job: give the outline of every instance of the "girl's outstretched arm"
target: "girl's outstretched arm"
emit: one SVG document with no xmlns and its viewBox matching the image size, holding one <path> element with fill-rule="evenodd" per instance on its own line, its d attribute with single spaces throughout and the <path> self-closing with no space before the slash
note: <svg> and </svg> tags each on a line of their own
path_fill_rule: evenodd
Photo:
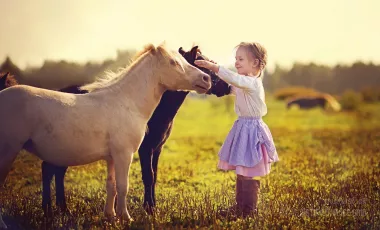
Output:
<svg viewBox="0 0 380 230">
<path fill-rule="evenodd" d="M 226 82 L 236 87 L 249 90 L 253 90 L 257 88 L 258 86 L 258 81 L 256 77 L 252 77 L 248 76 L 240 75 L 222 66 L 220 66 L 211 62 L 203 60 L 196 60 L 195 63 L 198 66 L 206 68 L 211 70 L 218 74 L 219 77 Z"/>
</svg>

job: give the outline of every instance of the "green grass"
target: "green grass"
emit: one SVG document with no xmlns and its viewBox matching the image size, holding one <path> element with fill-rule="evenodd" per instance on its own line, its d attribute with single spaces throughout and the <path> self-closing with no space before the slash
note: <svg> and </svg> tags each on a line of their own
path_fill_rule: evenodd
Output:
<svg viewBox="0 0 380 230">
<path fill-rule="evenodd" d="M 284 103 L 268 98 L 268 115 L 263 118 L 272 131 L 280 158 L 280 162 L 273 164 L 271 174 L 262 179 L 258 217 L 233 220 L 217 216 L 217 209 L 230 206 L 234 199 L 234 172 L 219 172 L 216 167 L 218 151 L 235 119 L 231 99 L 208 97 L 207 100 L 188 98 L 176 117 L 172 135 L 167 142 L 160 158 L 157 191 L 157 213 L 154 218 L 145 214 L 141 206 L 143 191 L 138 155 L 135 154 L 130 175 L 130 190 L 127 198 L 129 211 L 134 221 L 127 226 L 133 229 L 157 228 L 162 229 L 198 228 L 213 229 L 286 228 L 299 229 L 334 228 L 363 229 L 380 227 L 380 183 L 380 104 L 364 105 L 354 112 L 325 112 L 319 109 L 304 111 L 296 108 L 286 111 Z M 0 201 L 7 216 L 5 221 L 15 223 L 26 229 L 62 228 L 67 229 L 122 229 L 126 227 L 119 222 L 108 223 L 103 216 L 102 210 L 105 202 L 105 188 L 106 170 L 104 162 L 97 162 L 89 165 L 69 168 L 65 181 L 69 208 L 73 211 L 71 216 L 62 216 L 56 215 L 52 223 L 46 223 L 40 208 L 41 200 L 41 181 L 40 160 L 23 151 L 18 157 L 8 178 L 6 188 L 1 194 Z"/>
</svg>

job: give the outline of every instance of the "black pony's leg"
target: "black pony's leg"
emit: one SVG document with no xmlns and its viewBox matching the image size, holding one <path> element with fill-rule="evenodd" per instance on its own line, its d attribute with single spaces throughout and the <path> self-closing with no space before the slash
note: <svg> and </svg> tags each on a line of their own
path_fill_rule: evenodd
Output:
<svg viewBox="0 0 380 230">
<path fill-rule="evenodd" d="M 50 187 L 54 173 L 54 169 L 51 164 L 47 163 L 48 162 L 43 161 L 41 166 L 42 168 L 42 207 L 44 214 L 45 217 L 50 217 L 52 213 L 51 200 L 51 189 Z"/>
<path fill-rule="evenodd" d="M 153 156 L 152 167 L 154 175 L 154 179 L 152 189 L 152 195 L 154 204 L 156 204 L 155 191 L 155 186 L 157 181 L 158 165 L 159 158 L 164 144 L 165 144 L 171 133 L 173 125 L 173 122 L 170 122 L 168 125 L 167 129 L 163 136 L 161 141 L 156 148 L 154 148 Z"/>
<path fill-rule="evenodd" d="M 153 156 L 153 160 L 152 164 L 154 176 L 154 179 L 152 189 L 152 195 L 154 204 L 156 204 L 155 189 L 156 184 L 157 180 L 158 165 L 159 157 L 161 153 L 162 149 L 162 146 L 161 146 L 154 151 Z"/>
<path fill-rule="evenodd" d="M 322 109 L 326 110 L 327 103 L 328 102 L 324 99 L 321 104 Z"/>
<path fill-rule="evenodd" d="M 67 207 L 65 196 L 64 179 L 64 177 L 68 167 L 53 166 L 55 170 L 55 174 L 56 194 L 56 204 L 62 212 L 69 212 L 68 208 Z"/>
<path fill-rule="evenodd" d="M 153 151 L 151 147 L 149 147 L 149 144 L 145 144 L 143 143 L 140 148 L 139 151 L 139 155 L 142 173 L 142 178 L 144 186 L 144 199 L 143 206 L 146 211 L 150 214 L 154 213 L 153 212 L 153 209 L 155 205 L 152 192 L 153 192 L 153 183 L 154 177 L 152 169 L 152 159 Z"/>
</svg>

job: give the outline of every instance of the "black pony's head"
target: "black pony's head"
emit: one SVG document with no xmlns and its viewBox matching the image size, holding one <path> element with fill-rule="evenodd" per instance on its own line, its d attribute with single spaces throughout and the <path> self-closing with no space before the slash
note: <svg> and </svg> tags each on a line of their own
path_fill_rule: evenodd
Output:
<svg viewBox="0 0 380 230">
<path fill-rule="evenodd" d="M 229 85 L 227 83 L 220 79 L 218 75 L 212 71 L 208 69 L 195 65 L 195 60 L 209 60 L 207 61 L 211 60 L 201 53 L 198 47 L 199 46 L 195 46 L 189 51 L 184 51 L 182 47 L 179 48 L 179 52 L 188 62 L 190 64 L 198 68 L 202 71 L 210 76 L 211 76 L 212 85 L 210 89 L 207 92 L 207 94 L 213 94 L 219 97 L 229 94 L 231 90 Z"/>
</svg>

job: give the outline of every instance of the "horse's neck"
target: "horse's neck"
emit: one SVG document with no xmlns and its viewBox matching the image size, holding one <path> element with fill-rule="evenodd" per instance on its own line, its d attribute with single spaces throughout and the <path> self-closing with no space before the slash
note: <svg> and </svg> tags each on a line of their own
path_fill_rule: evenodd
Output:
<svg viewBox="0 0 380 230">
<path fill-rule="evenodd" d="M 121 101 L 125 100 L 128 105 L 128 110 L 134 110 L 140 114 L 140 115 L 148 120 L 151 116 L 154 110 L 157 106 L 165 90 L 163 86 L 159 82 L 159 72 L 156 66 L 157 62 L 151 55 L 147 55 L 130 68 L 124 77 L 116 84 L 109 86 L 108 90 L 114 91 L 114 90 L 118 92 L 117 98 L 114 99 Z"/>
</svg>

